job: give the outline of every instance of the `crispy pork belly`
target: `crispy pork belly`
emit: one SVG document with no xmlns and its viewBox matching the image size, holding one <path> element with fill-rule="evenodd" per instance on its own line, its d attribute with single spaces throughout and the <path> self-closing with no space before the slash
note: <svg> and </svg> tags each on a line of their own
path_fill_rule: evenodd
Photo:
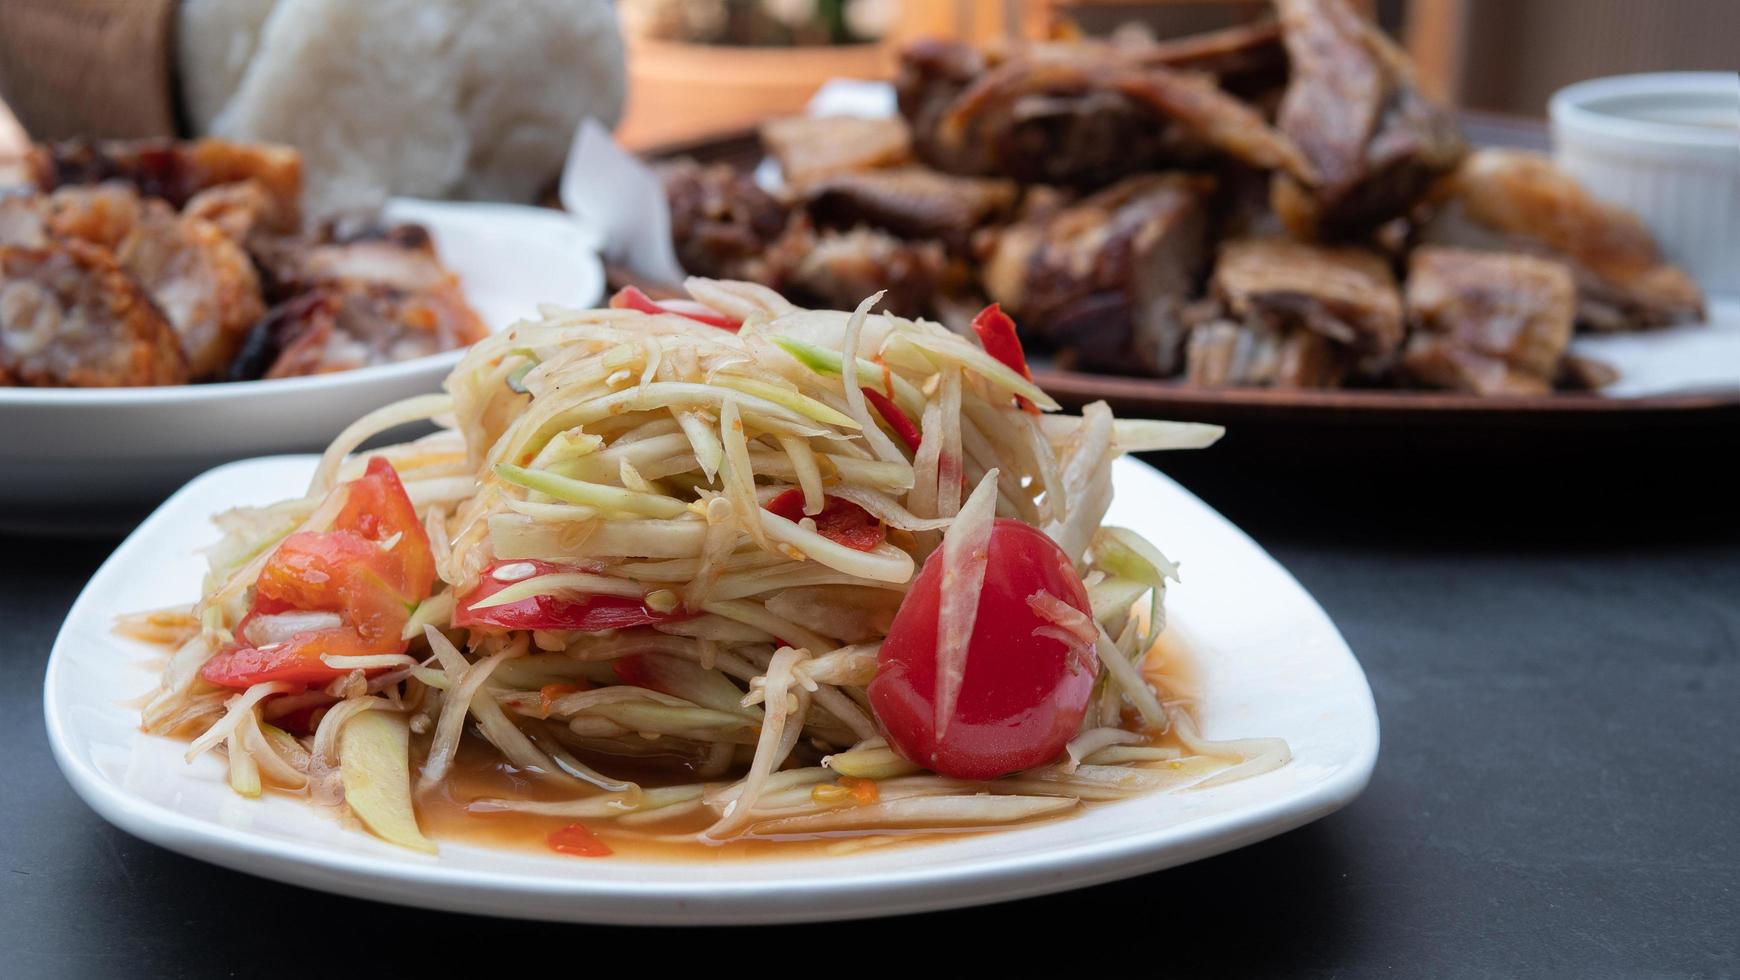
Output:
<svg viewBox="0 0 1740 980">
<path fill-rule="evenodd" d="M 382 225 L 370 219 L 326 221 L 312 237 L 269 240 L 256 253 L 272 280 L 271 294 L 278 304 L 254 326 L 232 368 L 231 378 L 279 377 L 328 372 L 397 361 L 467 345 L 483 337 L 488 330 L 465 300 L 456 276 L 441 264 L 426 230 L 414 224 Z"/>
<path fill-rule="evenodd" d="M 0 245 L 0 384 L 94 387 L 165 385 L 185 382 L 189 375 L 175 330 L 135 281 L 119 268 L 105 249 L 74 240 L 32 246 Z"/>
<path fill-rule="evenodd" d="M 900 119 L 839 116 L 795 116 L 775 119 L 764 123 L 760 130 L 761 141 L 780 166 L 786 182 L 792 186 L 801 187 L 815 180 L 843 173 L 900 165 L 910 162 L 912 155 L 910 139 L 906 125 Z"/>
<path fill-rule="evenodd" d="M 1180 314 L 1199 284 L 1207 262 L 1208 198 L 1214 185 L 1210 178 L 1173 173 L 1132 177 L 1052 214 L 1010 226 L 997 237 L 984 268 L 984 285 L 989 296 L 1009 309 L 1028 338 L 1065 353 L 1075 364 L 1090 370 L 1168 375 L 1178 371 L 1185 325 Z"/>
<path fill-rule="evenodd" d="M 1368 363 L 1384 361 L 1400 347 L 1404 332 L 1402 302 L 1393 276 L 1384 258 L 1365 249 L 1314 245 L 1280 239 L 1262 238 L 1229 241 L 1222 244 L 1212 280 L 1214 290 L 1234 320 L 1246 323 L 1265 323 L 1279 328 L 1302 327 L 1348 347 Z"/>
<path fill-rule="evenodd" d="M 1650 232 L 1635 215 L 1623 208 L 1599 201 L 1544 156 L 1523 151 L 1483 149 L 1473 153 L 1447 184 L 1448 198 L 1420 231 L 1424 242 L 1506 251 L 1522 251 L 1563 259 L 1575 273 L 1578 290 L 1578 323 L 1588 329 L 1607 331 L 1645 328 L 1702 318 L 1705 300 L 1697 284 L 1679 268 L 1664 261 Z"/>
<path fill-rule="evenodd" d="M 947 175 L 917 166 L 837 175 L 806 185 L 804 196 L 808 215 L 821 227 L 849 228 L 860 225 L 879 228 L 908 239 L 939 239 L 956 251 L 964 249 L 976 228 L 1007 214 L 1017 201 L 1018 188 L 1008 181 Z"/>
<path fill-rule="evenodd" d="M 659 169 L 671 213 L 671 231 L 679 262 L 690 275 L 768 283 L 774 281 L 765 255 L 785 230 L 789 217 L 787 207 L 757 186 L 751 176 L 723 164 L 704 166 L 686 158 L 665 165 Z"/>
<path fill-rule="evenodd" d="M 35 195 L 18 194 L 14 195 L 0 195 L 0 246 L 40 247 L 48 242 L 47 219 L 42 199 Z"/>
<path fill-rule="evenodd" d="M 245 247 L 262 235 L 282 233 L 295 227 L 294 221 L 286 219 L 278 210 L 282 202 L 275 198 L 260 181 L 250 179 L 207 188 L 192 196 L 182 209 L 182 214 L 212 222 L 229 238 Z"/>
<path fill-rule="evenodd" d="M 101 184 L 63 186 L 48 197 L 49 229 L 54 238 L 79 240 L 110 250 L 121 269 L 138 281 L 172 325 L 180 339 L 191 380 L 207 380 L 224 374 L 243 337 L 265 310 L 257 274 L 247 253 L 212 222 L 178 213 L 162 200 L 142 199 L 132 186 L 113 181 Z"/>
<path fill-rule="evenodd" d="M 263 143 L 238 143 L 216 139 L 190 141 L 151 140 L 129 141 L 87 141 L 36 145 L 32 150 L 28 163 L 36 187 L 47 192 L 67 185 L 83 185 L 117 181 L 132 185 L 142 196 L 162 198 L 178 209 L 206 189 L 247 180 L 256 181 L 273 202 L 269 212 L 276 231 L 294 231 L 300 221 L 301 169 L 300 155 L 292 148 Z"/>
<path fill-rule="evenodd" d="M 1316 180 L 1301 180 L 1294 174 L 1279 175 L 1275 183 L 1275 209 L 1298 237 L 1355 237 L 1409 210 L 1439 177 L 1455 168 L 1466 150 L 1453 116 L 1420 95 L 1406 58 L 1377 28 L 1354 11 L 1344 0 L 1276 0 L 1290 63 L 1290 78 L 1279 108 L 1278 128 L 1298 146 L 1316 172 Z"/>
<path fill-rule="evenodd" d="M 1098 187 L 1133 173 L 1227 157 L 1266 169 L 1280 169 L 1309 182 L 1316 174 L 1293 143 L 1269 126 L 1257 110 L 1221 89 L 1212 76 L 1138 64 L 1108 54 L 1098 45 L 1041 45 L 1013 53 L 999 63 L 965 53 L 944 54 L 945 48 L 933 41 L 907 50 L 898 82 L 902 109 L 913 128 L 915 149 L 928 164 L 951 173 L 1006 176 L 1020 181 Z"/>
<path fill-rule="evenodd" d="M 1128 50 L 1127 55 L 1138 64 L 1204 73 L 1215 77 L 1223 89 L 1247 98 L 1257 97 L 1284 84 L 1287 76 L 1288 60 L 1278 22 L 1262 20 L 1193 35 L 1156 41 Z"/>
<path fill-rule="evenodd" d="M 1185 379 L 1194 386 L 1217 387 L 1329 388 L 1339 386 L 1352 366 L 1353 359 L 1344 347 L 1316 332 L 1299 326 L 1280 326 L 1264 322 L 1240 323 L 1222 318 L 1197 325 L 1190 332 L 1186 349 Z"/>
<path fill-rule="evenodd" d="M 1561 263 L 1525 255 L 1483 252 L 1441 247 L 1423 247 L 1411 254 L 1406 289 L 1407 313 L 1414 329 L 1401 362 L 1401 371 L 1416 382 L 1482 394 L 1543 393 L 1550 390 L 1571 337 L 1575 307 L 1575 286 L 1569 270 Z"/>
<path fill-rule="evenodd" d="M 877 308 L 910 317 L 933 315 L 938 295 L 949 290 L 950 264 L 941 243 L 933 241 L 908 241 L 878 230 L 860 227 L 847 231 L 813 231 L 800 222 L 781 243 L 774 260 L 778 287 L 798 302 L 819 308 L 852 309 L 866 297 L 882 289 L 888 292 Z"/>
<path fill-rule="evenodd" d="M 275 307 L 259 323 L 232 369 L 237 380 L 252 376 L 278 378 L 318 374 L 397 362 L 454 348 L 478 340 L 476 317 L 455 289 L 408 291 L 379 283 L 349 282 L 319 286 Z"/>
</svg>

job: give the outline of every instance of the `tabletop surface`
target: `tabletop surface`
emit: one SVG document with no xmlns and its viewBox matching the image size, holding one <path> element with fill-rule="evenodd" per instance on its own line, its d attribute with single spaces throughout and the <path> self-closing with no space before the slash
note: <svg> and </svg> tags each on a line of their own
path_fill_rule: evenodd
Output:
<svg viewBox="0 0 1740 980">
<path fill-rule="evenodd" d="M 683 933 L 685 963 L 773 956 L 802 965 L 870 941 L 959 939 L 1028 935 L 1045 944 L 1115 941 L 1173 976 L 1704 976 L 1740 974 L 1740 516 L 1716 463 L 1629 468 L 1598 459 L 1577 473 L 1555 464 L 1537 471 L 1394 459 L 1397 476 L 1214 456 L 1219 450 L 1160 462 L 1269 549 L 1325 606 L 1368 671 L 1382 723 L 1382 751 L 1370 789 L 1347 809 L 1299 830 L 1221 857 L 1081 892 L 883 922 L 886 932 L 842 925 Z M 415 911 L 332 897 L 215 868 L 138 841 L 108 826 L 75 797 L 49 756 L 39 702 L 44 660 L 67 607 L 114 543 L 0 538 L 0 617 L 12 640 L 0 654 L 0 736 L 11 751 L 0 776 L 0 976 L 314 975 L 332 966 L 386 961 L 408 972 L 421 956 L 451 967 L 458 955 L 487 955 L 498 964 L 523 952 L 648 963 L 646 941 L 679 938 L 670 932 L 544 925 Z M 1732 443 L 1703 459 L 1736 459 Z"/>
</svg>

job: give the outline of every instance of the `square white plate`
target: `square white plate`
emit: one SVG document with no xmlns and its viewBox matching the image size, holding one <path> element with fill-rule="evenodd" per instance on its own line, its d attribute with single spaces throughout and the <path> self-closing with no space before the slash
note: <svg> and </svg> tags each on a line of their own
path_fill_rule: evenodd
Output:
<svg viewBox="0 0 1740 980">
<path fill-rule="evenodd" d="M 329 813 L 287 796 L 247 800 L 229 791 L 224 764 L 211 753 L 187 766 L 182 743 L 141 733 L 136 704 L 155 684 L 159 652 L 110 631 L 116 614 L 193 600 L 204 566 L 193 550 L 216 539 L 208 516 L 238 504 L 262 504 L 300 492 L 313 469 L 313 456 L 251 459 L 212 470 L 174 495 L 108 558 L 77 600 L 53 648 L 44 688 L 44 714 L 56 759 L 78 793 L 104 818 L 143 839 L 225 867 L 346 895 L 452 911 L 581 922 L 639 924 L 770 923 L 893 914 L 1014 899 L 1137 875 L 1237 848 L 1313 821 L 1353 800 L 1369 780 L 1378 749 L 1378 723 L 1366 677 L 1331 621 L 1295 580 L 1248 537 L 1177 484 L 1137 461 L 1120 460 L 1114 469 L 1116 499 L 1108 521 L 1138 530 L 1182 564 L 1184 581 L 1168 591 L 1169 620 L 1197 661 L 1207 737 L 1282 736 L 1295 758 L 1279 770 L 1212 789 L 1159 794 L 1100 807 L 1052 824 L 841 856 L 658 863 L 621 858 L 586 860 L 442 841 L 439 856 L 416 855 L 344 827 Z"/>
</svg>

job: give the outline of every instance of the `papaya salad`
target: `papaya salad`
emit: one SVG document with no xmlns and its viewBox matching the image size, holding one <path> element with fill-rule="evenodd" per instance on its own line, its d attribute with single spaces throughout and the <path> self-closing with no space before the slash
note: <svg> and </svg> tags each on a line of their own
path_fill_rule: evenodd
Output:
<svg viewBox="0 0 1740 980">
<path fill-rule="evenodd" d="M 799 309 L 760 285 L 692 278 L 687 299 L 656 302 L 630 288 L 596 311 L 551 310 L 476 344 L 437 394 L 413 398 L 364 416 L 329 446 L 304 497 L 222 513 L 201 600 L 189 609 L 128 616 L 121 631 L 175 645 L 142 720 L 147 731 L 191 739 L 187 758 L 221 752 L 236 792 L 288 791 L 343 808 L 380 839 L 432 852 L 422 808 L 451 787 L 461 753 L 482 754 L 523 790 L 461 800 L 469 819 L 516 812 L 550 820 L 550 848 L 597 856 L 633 839 L 706 843 L 988 830 L 1155 790 L 1220 784 L 1286 764 L 1290 751 L 1281 739 L 1205 740 L 1186 697 L 1151 668 L 1148 655 L 1165 626 L 1164 594 L 1178 567 L 1139 534 L 1101 524 L 1112 498 L 1111 461 L 1122 453 L 1206 447 L 1221 434 L 1216 426 L 1115 418 L 1102 402 L 1069 417 L 1031 379 L 1012 321 L 993 305 L 973 321 L 973 336 L 873 311 L 878 295 L 849 312 Z M 439 431 L 411 442 L 358 453 L 377 434 L 429 419 Z"/>
</svg>

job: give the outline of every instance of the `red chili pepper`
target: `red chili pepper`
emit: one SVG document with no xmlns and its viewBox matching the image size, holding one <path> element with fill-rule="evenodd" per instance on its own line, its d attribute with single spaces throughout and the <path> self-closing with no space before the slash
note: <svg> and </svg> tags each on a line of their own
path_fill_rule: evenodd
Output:
<svg viewBox="0 0 1740 980">
<path fill-rule="evenodd" d="M 548 846 L 557 852 L 582 857 L 609 857 L 613 852 L 609 846 L 600 840 L 581 823 L 573 823 L 552 832 L 547 837 Z"/>
<path fill-rule="evenodd" d="M 597 632 L 693 618 L 694 613 L 681 611 L 659 612 L 648 607 L 639 599 L 610 595 L 587 595 L 577 598 L 541 595 L 503 604 L 474 608 L 476 604 L 531 575 L 503 581 L 494 574 L 503 567 L 531 565 L 535 576 L 571 570 L 565 566 L 533 559 L 497 560 L 485 568 L 478 585 L 460 600 L 453 619 L 454 625 L 468 627 L 484 626 L 512 630 L 570 630 Z"/>
<path fill-rule="evenodd" d="M 916 453 L 922 440 L 922 435 L 916 423 L 900 409 L 893 400 L 872 388 L 866 387 L 861 390 L 866 398 L 910 452 Z"/>
<path fill-rule="evenodd" d="M 984 350 L 994 358 L 1030 381 L 1032 377 L 1014 321 L 1000 309 L 1000 304 L 992 304 L 981 311 L 972 322 L 972 327 Z M 1032 414 L 1039 414 L 1037 406 L 1024 396 L 1016 395 L 1016 402 L 1021 409 Z"/>
<path fill-rule="evenodd" d="M 635 286 L 626 286 L 610 298 L 609 307 L 615 309 L 629 309 L 650 314 L 675 314 L 711 326 L 735 332 L 742 326 L 740 322 L 703 308 L 689 309 L 657 303 Z"/>
<path fill-rule="evenodd" d="M 864 552 L 875 550 L 886 538 L 886 529 L 882 523 L 860 506 L 850 501 L 825 496 L 822 512 L 812 516 L 818 534 L 845 547 Z M 805 497 L 802 490 L 793 488 L 782 493 L 765 504 L 765 510 L 795 523 L 806 516 L 803 512 Z"/>
</svg>

